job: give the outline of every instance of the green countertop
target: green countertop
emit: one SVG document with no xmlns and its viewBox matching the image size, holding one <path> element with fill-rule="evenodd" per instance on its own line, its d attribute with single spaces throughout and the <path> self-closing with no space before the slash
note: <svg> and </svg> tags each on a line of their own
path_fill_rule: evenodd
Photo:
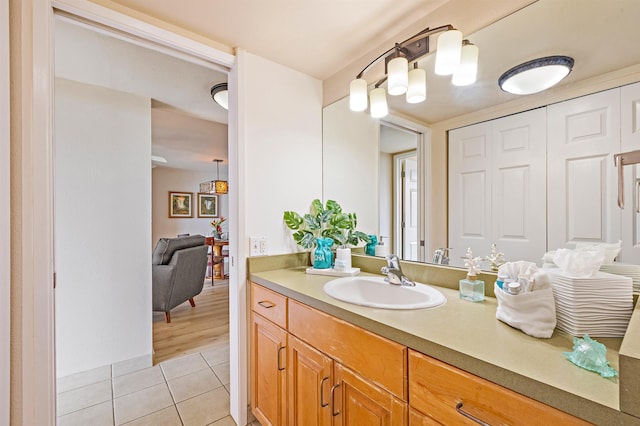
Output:
<svg viewBox="0 0 640 426">
<path fill-rule="evenodd" d="M 264 270 L 258 267 L 250 275 L 251 281 L 409 347 L 551 406 L 597 424 L 640 424 L 640 419 L 620 411 L 620 386 L 617 380 L 604 379 L 597 374 L 577 367 L 566 360 L 562 352 L 572 350 L 573 337 L 556 330 L 550 339 L 536 339 L 495 319 L 497 300 L 489 296 L 482 303 L 473 303 L 459 299 L 458 291 L 450 288 L 437 287 L 447 298 L 447 304 L 436 308 L 404 311 L 369 308 L 338 301 L 325 294 L 322 286 L 334 277 L 307 275 L 304 267 L 290 267 L 286 269 Z M 619 369 L 619 350 L 623 339 L 595 338 L 607 346 L 607 358 L 613 368 Z M 638 384 L 633 383 L 633 390 L 637 389 Z M 485 281 L 485 287 L 493 285 Z"/>
</svg>

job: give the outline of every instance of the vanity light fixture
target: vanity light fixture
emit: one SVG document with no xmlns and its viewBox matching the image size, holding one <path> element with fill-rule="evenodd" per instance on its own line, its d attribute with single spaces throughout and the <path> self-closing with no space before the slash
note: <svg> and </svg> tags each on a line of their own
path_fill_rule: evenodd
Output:
<svg viewBox="0 0 640 426">
<path fill-rule="evenodd" d="M 573 58 L 566 56 L 550 56 L 532 60 L 516 66 L 503 73 L 497 82 L 502 90 L 513 94 L 524 95 L 536 93 L 547 89 L 558 83 L 570 73 L 574 64 Z"/>
<path fill-rule="evenodd" d="M 220 180 L 219 177 L 219 163 L 224 160 L 218 159 L 211 160 L 217 163 L 217 179 L 212 181 L 204 182 L 200 184 L 200 192 L 204 193 L 219 194 L 228 194 L 228 181 Z"/>
<path fill-rule="evenodd" d="M 210 90 L 211 96 L 213 100 L 226 110 L 228 110 L 228 83 L 223 83 L 217 84 L 212 86 Z"/>
<path fill-rule="evenodd" d="M 478 57 L 478 48 L 467 40 L 463 40 L 462 33 L 450 25 L 446 25 L 431 29 L 427 28 L 402 42 L 397 43 L 366 66 L 350 84 L 350 93 L 349 102 L 351 111 L 366 111 L 369 100 L 371 116 L 375 118 L 383 117 L 388 114 L 388 107 L 386 97 L 386 92 L 393 96 L 405 94 L 407 103 L 418 103 L 426 100 L 426 71 L 418 67 L 418 61 L 431 52 L 429 45 L 430 37 L 439 33 L 436 50 L 435 67 L 435 73 L 439 75 L 453 75 L 452 80 L 453 85 L 462 86 L 472 84 L 476 80 Z M 375 83 L 373 88 L 368 94 L 368 83 L 363 77 L 365 73 L 384 60 L 385 64 L 385 76 Z M 387 90 L 380 86 L 387 81 Z"/>
</svg>

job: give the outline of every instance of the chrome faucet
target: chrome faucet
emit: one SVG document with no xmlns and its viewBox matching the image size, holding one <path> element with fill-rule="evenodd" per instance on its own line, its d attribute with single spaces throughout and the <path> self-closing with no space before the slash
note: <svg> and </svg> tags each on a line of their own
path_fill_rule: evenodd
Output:
<svg viewBox="0 0 640 426">
<path fill-rule="evenodd" d="M 410 286 L 415 286 L 415 283 L 407 277 L 404 274 L 401 269 L 398 256 L 394 254 L 389 254 L 385 256 L 387 262 L 387 266 L 381 268 L 381 273 L 386 274 L 388 278 L 385 278 L 385 281 L 391 284 L 397 285 Z"/>
<path fill-rule="evenodd" d="M 450 248 L 439 248 L 434 251 L 433 262 L 433 263 L 437 264 L 448 265 L 449 263 L 449 252 Z"/>
</svg>

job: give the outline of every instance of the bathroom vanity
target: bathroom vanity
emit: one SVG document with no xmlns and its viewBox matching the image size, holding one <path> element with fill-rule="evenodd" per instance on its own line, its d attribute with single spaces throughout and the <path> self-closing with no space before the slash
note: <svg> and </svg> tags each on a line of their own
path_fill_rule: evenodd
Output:
<svg viewBox="0 0 640 426">
<path fill-rule="evenodd" d="M 620 383 L 579 368 L 567 361 L 561 352 L 572 350 L 572 337 L 556 331 L 551 339 L 535 339 L 495 319 L 496 300 L 489 296 L 483 303 L 471 303 L 459 299 L 454 275 L 465 271 L 428 265 L 409 265 L 413 267 L 432 269 L 434 281 L 451 280 L 452 288 L 437 287 L 447 298 L 446 304 L 436 308 L 403 311 L 369 308 L 338 301 L 324 293 L 323 287 L 332 277 L 306 275 L 303 267 L 280 268 L 274 259 L 250 259 L 251 299 L 251 408 L 261 424 L 381 424 L 397 425 L 456 424 L 475 424 L 471 417 L 489 424 L 640 424 L 640 419 L 620 410 Z M 607 358 L 614 368 L 619 369 L 619 349 L 623 339 L 596 339 L 608 346 Z M 373 271 L 383 259 L 353 258 L 361 269 Z M 417 272 L 402 265 L 408 275 Z M 423 274 L 418 282 L 427 282 Z"/>
</svg>

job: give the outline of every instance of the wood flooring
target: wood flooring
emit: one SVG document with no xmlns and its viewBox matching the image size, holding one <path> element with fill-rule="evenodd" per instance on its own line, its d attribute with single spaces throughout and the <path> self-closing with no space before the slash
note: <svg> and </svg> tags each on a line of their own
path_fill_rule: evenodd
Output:
<svg viewBox="0 0 640 426">
<path fill-rule="evenodd" d="M 206 278 L 203 290 L 199 295 L 194 298 L 196 306 L 192 308 L 188 301 L 171 310 L 171 323 L 166 323 L 164 313 L 160 312 L 153 312 L 153 344 L 154 352 L 153 361 L 154 365 L 166 360 L 180 356 L 226 345 L 229 341 L 229 291 L 228 280 L 215 280 L 215 285 L 211 286 L 211 280 Z"/>
</svg>

